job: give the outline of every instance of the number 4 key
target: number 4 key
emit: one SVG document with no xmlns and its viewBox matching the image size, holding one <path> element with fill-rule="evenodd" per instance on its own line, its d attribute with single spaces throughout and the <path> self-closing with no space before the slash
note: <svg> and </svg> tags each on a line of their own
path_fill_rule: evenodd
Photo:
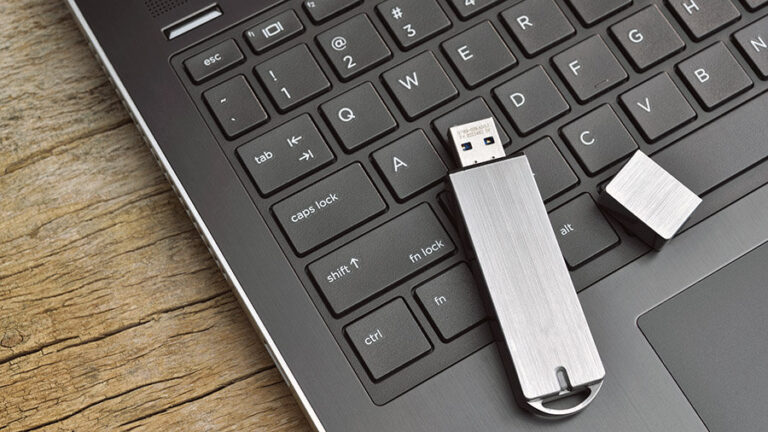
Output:
<svg viewBox="0 0 768 432">
<path fill-rule="evenodd" d="M 462 20 L 465 20 L 490 7 L 500 2 L 502 0 L 449 0 Z"/>
</svg>

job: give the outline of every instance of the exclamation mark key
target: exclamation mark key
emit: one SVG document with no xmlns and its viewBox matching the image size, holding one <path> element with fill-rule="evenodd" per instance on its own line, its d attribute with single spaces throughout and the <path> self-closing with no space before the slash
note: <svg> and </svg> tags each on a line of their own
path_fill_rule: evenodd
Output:
<svg viewBox="0 0 768 432">
<path fill-rule="evenodd" d="M 279 111 L 284 113 L 301 104 L 327 91 L 332 87 L 330 83 L 305 44 L 301 44 L 256 66 L 254 72 L 265 88 Z"/>
</svg>

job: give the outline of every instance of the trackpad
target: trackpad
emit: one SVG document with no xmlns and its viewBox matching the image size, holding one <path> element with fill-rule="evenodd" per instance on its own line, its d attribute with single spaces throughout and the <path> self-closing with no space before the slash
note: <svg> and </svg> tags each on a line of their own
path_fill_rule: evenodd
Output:
<svg viewBox="0 0 768 432">
<path fill-rule="evenodd" d="M 713 432 L 732 432 L 765 430 L 768 420 L 768 301 L 768 247 L 767 243 L 641 316 L 637 323 L 708 428 Z"/>
</svg>

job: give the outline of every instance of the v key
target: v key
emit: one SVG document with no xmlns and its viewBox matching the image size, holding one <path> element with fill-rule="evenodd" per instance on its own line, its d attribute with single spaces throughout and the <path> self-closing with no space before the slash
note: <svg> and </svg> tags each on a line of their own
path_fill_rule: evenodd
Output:
<svg viewBox="0 0 768 432">
<path fill-rule="evenodd" d="M 661 73 L 632 89 L 620 96 L 620 100 L 625 109 L 645 138 L 652 142 L 657 140 L 690 121 L 696 118 L 696 113 L 671 79 L 666 73 Z"/>
</svg>

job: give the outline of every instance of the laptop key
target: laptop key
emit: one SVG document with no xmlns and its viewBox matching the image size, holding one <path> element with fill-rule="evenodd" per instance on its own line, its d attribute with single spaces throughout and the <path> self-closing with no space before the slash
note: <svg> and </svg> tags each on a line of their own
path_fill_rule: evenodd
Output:
<svg viewBox="0 0 768 432">
<path fill-rule="evenodd" d="M 723 42 L 718 42 L 677 65 L 678 70 L 705 109 L 711 110 L 750 88 L 753 82 L 730 52 Z"/>
<path fill-rule="evenodd" d="M 238 75 L 204 92 L 203 97 L 227 138 L 232 139 L 267 121 L 268 117 L 262 106 L 244 76 Z"/>
<path fill-rule="evenodd" d="M 424 132 L 419 129 L 397 140 L 372 154 L 372 158 L 390 188 L 399 201 L 404 201 L 433 184 L 443 179 L 448 170 L 430 143 Z"/>
<path fill-rule="evenodd" d="M 587 26 L 591 26 L 615 13 L 631 4 L 633 0 L 568 0 L 581 21 Z"/>
<path fill-rule="evenodd" d="M 570 107 L 545 71 L 541 66 L 537 66 L 521 74 L 493 90 L 494 95 L 515 127 L 521 135 L 527 135 L 551 121 L 569 111 Z"/>
<path fill-rule="evenodd" d="M 461 19 L 465 20 L 474 16 L 498 3 L 503 0 L 450 0 L 450 2 Z"/>
<path fill-rule="evenodd" d="M 763 18 L 735 33 L 734 36 L 736 43 L 747 58 L 760 77 L 764 79 L 768 78 L 768 16 Z"/>
<path fill-rule="evenodd" d="M 318 23 L 325 21 L 346 11 L 362 3 L 364 0 L 304 0 L 303 4 L 306 11 L 309 15 L 313 22 Z"/>
<path fill-rule="evenodd" d="M 229 39 L 185 60 L 183 63 L 188 73 L 193 81 L 198 84 L 209 79 L 242 62 L 245 58 L 233 39 Z"/>
<path fill-rule="evenodd" d="M 653 142 L 690 121 L 696 118 L 696 113 L 671 79 L 666 73 L 661 73 L 621 95 L 620 100 L 626 111 L 648 141 Z"/>
<path fill-rule="evenodd" d="M 450 27 L 451 23 L 447 16 L 436 0 L 388 0 L 377 5 L 377 10 L 388 29 L 403 50 L 408 50 L 440 33 Z"/>
<path fill-rule="evenodd" d="M 636 69 L 640 71 L 644 71 L 677 53 L 685 48 L 685 44 L 671 25 L 661 12 L 656 5 L 651 5 L 610 27 L 610 31 Z"/>
<path fill-rule="evenodd" d="M 542 197 L 545 202 L 576 185 L 578 182 L 578 178 L 561 154 L 555 145 L 552 139 L 548 137 L 544 137 L 524 149 L 523 152 L 528 158 L 531 168 L 535 176 L 537 186 Z"/>
<path fill-rule="evenodd" d="M 397 127 L 397 123 L 370 82 L 366 82 L 321 105 L 320 110 L 345 150 L 351 152 L 372 142 L 393 130 Z"/>
<path fill-rule="evenodd" d="M 510 139 L 483 99 L 478 97 L 445 114 L 433 121 L 432 126 L 434 131 L 441 139 L 446 146 L 452 145 L 449 133 L 451 127 L 480 120 L 491 117 L 493 117 L 503 146 L 509 145 Z"/>
<path fill-rule="evenodd" d="M 416 321 L 402 298 L 397 298 L 348 326 L 345 330 L 346 335 L 369 373 L 374 380 L 380 380 L 395 371 L 425 354 L 431 350 L 431 344 Z"/>
<path fill-rule="evenodd" d="M 590 175 L 595 175 L 609 166 L 630 155 L 639 147 L 611 107 L 607 104 L 599 107 L 563 127 L 560 132 L 580 163 Z"/>
<path fill-rule="evenodd" d="M 297 253 L 301 255 L 384 212 L 387 206 L 360 164 L 354 163 L 321 180 L 293 195 L 279 202 L 272 207 L 272 212 Z"/>
<path fill-rule="evenodd" d="M 415 289 L 415 294 L 420 303 L 442 340 L 447 342 L 483 321 L 487 314 L 475 280 L 467 264 L 462 263 L 450 269 L 421 285 Z"/>
<path fill-rule="evenodd" d="M 485 21 L 444 42 L 441 46 L 444 52 L 459 74 L 467 87 L 474 88 L 510 69 L 518 62 L 494 27 L 489 21 Z"/>
<path fill-rule="evenodd" d="M 346 81 L 382 63 L 393 55 L 366 15 L 361 14 L 346 21 L 317 36 L 317 42 L 320 47 L 342 81 Z"/>
<path fill-rule="evenodd" d="M 254 52 L 259 54 L 279 44 L 288 40 L 304 31 L 304 27 L 297 15 L 293 10 L 288 10 L 268 20 L 262 22 L 245 32 L 245 37 Z"/>
<path fill-rule="evenodd" d="M 550 213 L 550 219 L 561 250 L 564 258 L 569 268 L 573 269 L 578 267 L 618 244 L 620 239 L 607 221 L 589 194 L 582 194 Z"/>
<path fill-rule="evenodd" d="M 730 0 L 667 0 L 670 7 L 694 40 L 701 40 L 740 18 L 740 14 Z"/>
<path fill-rule="evenodd" d="M 552 61 L 558 71 L 579 101 L 584 103 L 607 91 L 628 79 L 627 73 L 599 35 L 595 35 L 553 57 Z"/>
<path fill-rule="evenodd" d="M 576 34 L 574 28 L 554 0 L 525 0 L 502 12 L 501 18 L 514 38 L 522 47 L 527 56 L 532 57 Z"/>
<path fill-rule="evenodd" d="M 458 92 L 448 76 L 440 65 L 432 52 L 427 51 L 382 74 L 383 81 L 407 118 L 412 121 L 454 98 L 458 96 Z"/>
<path fill-rule="evenodd" d="M 334 156 L 309 115 L 304 114 L 239 147 L 236 151 L 262 195 L 268 195 L 318 169 L 332 162 Z"/>
<path fill-rule="evenodd" d="M 421 204 L 352 241 L 309 265 L 307 269 L 334 313 L 341 314 L 371 297 L 411 276 L 450 255 L 455 251 L 455 246 L 428 204 Z"/>
<path fill-rule="evenodd" d="M 758 9 L 768 4 L 768 0 L 742 0 L 746 7 L 753 11 Z"/>
<path fill-rule="evenodd" d="M 313 98 L 329 90 L 332 86 L 304 43 L 288 50 L 256 66 L 254 71 L 280 112 L 284 113 Z"/>
</svg>

